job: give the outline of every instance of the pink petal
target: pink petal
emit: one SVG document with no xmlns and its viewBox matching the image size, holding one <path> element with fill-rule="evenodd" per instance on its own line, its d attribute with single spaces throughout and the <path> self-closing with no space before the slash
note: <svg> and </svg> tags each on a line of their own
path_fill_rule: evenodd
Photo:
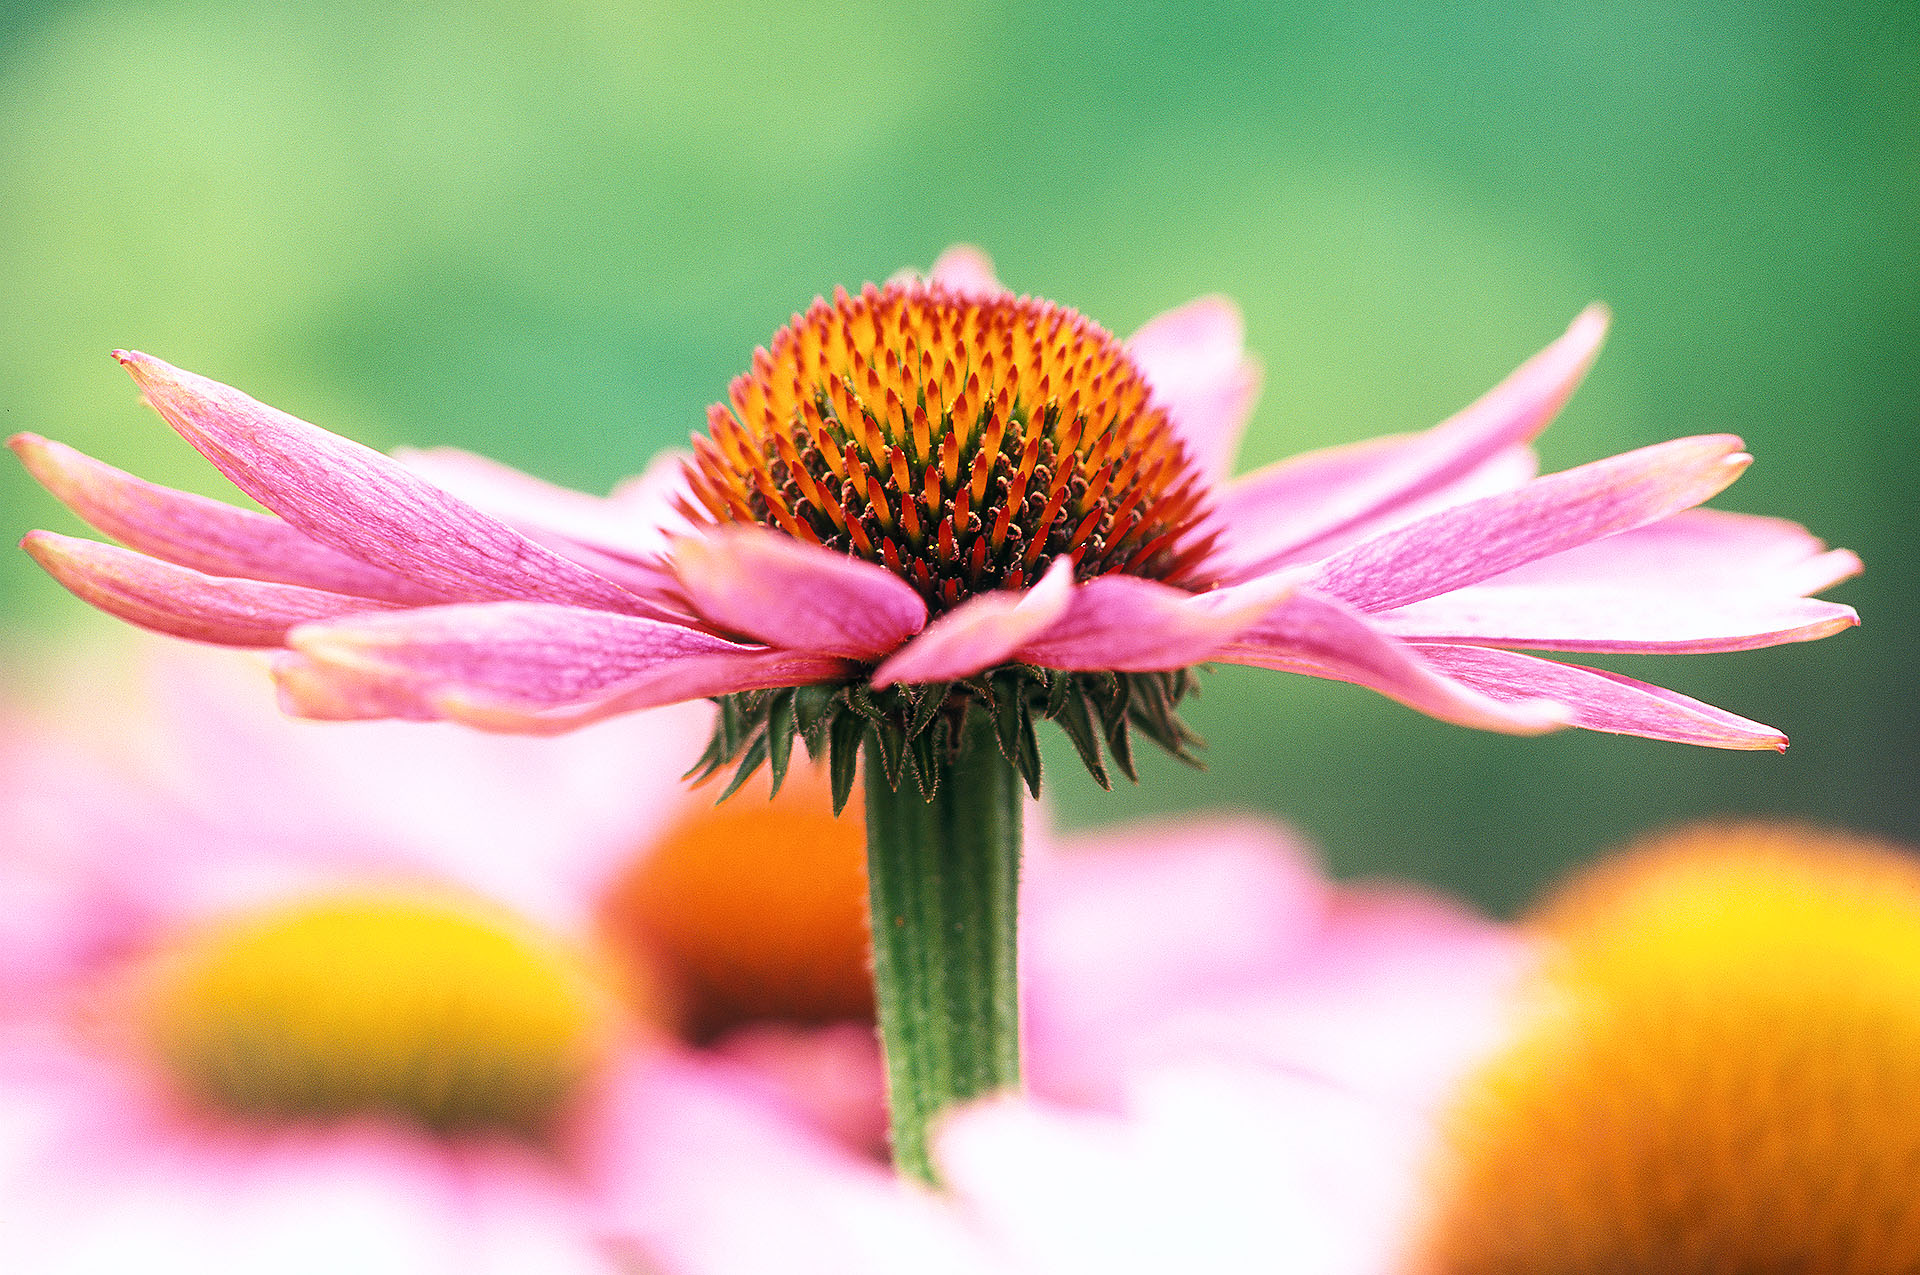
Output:
<svg viewBox="0 0 1920 1275">
<path fill-rule="evenodd" d="M 553 536 L 613 555 L 643 560 L 665 555 L 670 546 L 668 530 L 661 525 L 670 511 L 657 470 L 665 470 L 670 478 L 681 473 L 680 459 L 673 455 L 656 462 L 638 483 L 623 490 L 644 494 L 602 498 L 549 483 L 491 459 L 455 447 L 423 449 L 400 448 L 393 458 L 441 489 L 545 543 L 544 536 Z M 675 535 L 691 529 L 675 518 L 671 528 Z"/>
<path fill-rule="evenodd" d="M 991 259 L 980 249 L 963 244 L 950 247 L 935 261 L 927 281 L 966 296 L 991 297 L 1009 291 L 997 278 Z"/>
<path fill-rule="evenodd" d="M 1302 589 L 1214 657 L 1218 660 L 1343 681 L 1367 687 L 1437 719 L 1475 728 L 1518 734 L 1541 733 L 1567 724 L 1567 711 L 1548 696 L 1491 696 L 1464 684 L 1431 665 L 1422 652 L 1377 630 L 1366 616 L 1329 597 Z"/>
<path fill-rule="evenodd" d="M 1427 661 L 1450 676 L 1499 700 L 1514 700 L 1545 695 L 1568 708 L 1570 724 L 1590 729 L 1727 749 L 1785 749 L 1788 739 L 1778 731 L 1664 688 L 1648 685 L 1615 673 L 1555 662 L 1512 652 L 1469 646 L 1434 645 L 1416 648 Z"/>
<path fill-rule="evenodd" d="M 1860 559 L 1846 550 L 1826 551 L 1824 543 L 1800 525 L 1786 520 L 1711 509 L 1692 509 L 1643 527 L 1525 564 L 1487 582 L 1502 585 L 1638 587 L 1673 593 L 1707 590 L 1718 592 L 1764 592 L 1770 596 L 1789 597 L 1816 593 L 1861 571 Z"/>
<path fill-rule="evenodd" d="M 1153 388 L 1154 401 L 1164 407 L 1201 473 L 1216 482 L 1229 473 L 1260 389 L 1262 374 L 1258 363 L 1245 355 L 1244 324 L 1239 308 L 1225 296 L 1207 296 L 1156 317 L 1130 337 L 1126 345 Z"/>
<path fill-rule="evenodd" d="M 1261 989 L 1286 982 L 1291 967 L 1314 937 L 1330 899 L 1310 852 L 1276 828 L 1250 820 L 1206 820 L 1133 827 L 1030 856 L 1022 885 L 1021 968 L 1026 1010 L 1022 1029 L 1028 1087 L 1051 1099 L 1109 1105 L 1120 1099 L 1125 1075 L 1170 1060 L 1164 1026 L 1201 1005 L 1234 1004 Z"/>
<path fill-rule="evenodd" d="M 1698 653 L 1743 650 L 1821 638 L 1859 623 L 1854 608 L 1818 600 L 1704 593 L 1690 595 L 1620 587 L 1576 586 L 1561 588 L 1484 584 L 1460 589 L 1372 616 L 1377 628 L 1408 641 L 1523 647 L 1562 651 Z"/>
<path fill-rule="evenodd" d="M 688 658 L 752 651 L 711 635 L 651 619 L 552 604 L 523 602 L 431 607 L 302 627 L 289 635 L 289 646 L 316 666 L 365 675 L 427 702 L 446 692 L 461 692 L 508 707 L 547 708 L 589 700 L 640 675 Z"/>
<path fill-rule="evenodd" d="M 1311 577 L 1317 589 L 1369 611 L 1384 610 L 1477 582 L 1539 558 L 1650 523 L 1710 498 L 1733 482 L 1751 461 L 1733 435 L 1715 435 L 1673 440 L 1541 478 L 1517 490 L 1458 505 L 1356 545 L 1322 562 Z"/>
<path fill-rule="evenodd" d="M 871 681 L 877 689 L 899 682 L 922 683 L 960 679 L 1005 662 L 1019 649 L 1056 622 L 1067 609 L 1073 587 L 1074 563 L 1063 555 L 1030 591 L 1001 590 L 975 596 L 938 618 L 879 667 Z"/>
<path fill-rule="evenodd" d="M 1562 336 L 1462 413 L 1423 433 L 1295 457 L 1243 477 L 1229 487 L 1220 511 L 1227 526 L 1257 529 L 1267 564 L 1300 556 L 1361 521 L 1389 516 L 1395 508 L 1428 496 L 1465 476 L 1497 453 L 1536 436 L 1560 410 L 1591 366 L 1608 324 L 1608 312 L 1598 304 L 1585 310 Z"/>
<path fill-rule="evenodd" d="M 1140 577 L 1107 574 L 1074 588 L 1062 618 L 1015 653 L 1020 661 L 1045 667 L 1069 670 L 1150 671 L 1178 669 L 1208 660 L 1280 603 L 1295 585 L 1277 575 L 1198 595 Z"/>
<path fill-rule="evenodd" d="M 325 546 L 275 517 L 149 483 L 56 442 L 22 432 L 8 442 L 30 473 L 54 496 L 93 527 L 143 553 L 215 576 L 271 581 L 396 602 L 439 601 L 433 591 Z"/>
<path fill-rule="evenodd" d="M 388 457 L 260 403 L 231 388 L 139 353 L 115 352 L 157 411 L 240 488 L 315 540 L 449 596 L 470 600 L 531 599 L 637 613 L 649 610 L 649 604 L 447 494 Z"/>
<path fill-rule="evenodd" d="M 1005 1268 L 985 1261 L 955 1213 L 891 1175 L 874 1162 L 823 1138 L 762 1097 L 758 1086 L 723 1065 L 664 1059 L 617 1080 L 608 1109 L 593 1129 L 584 1167 L 597 1197 L 605 1200 L 610 1227 L 659 1270 L 704 1275 L 871 1275 L 903 1271 L 934 1275 L 982 1275 Z"/>
<path fill-rule="evenodd" d="M 771 649 L 760 649 L 724 654 L 686 657 L 633 677 L 599 697 L 578 704 L 539 709 L 526 709 L 457 689 L 441 693 L 433 702 L 437 715 L 481 729 L 516 734 L 548 735 L 563 733 L 622 714 L 690 701 L 749 691 L 849 680 L 856 668 L 838 657 Z"/>
<path fill-rule="evenodd" d="M 386 603 L 287 584 L 216 577 L 113 546 L 37 530 L 24 537 L 22 545 L 47 572 L 82 600 L 135 625 L 179 637 L 234 646 L 280 646 L 291 627 L 312 621 L 384 610 Z"/>
<path fill-rule="evenodd" d="M 1397 504 L 1380 515 L 1355 521 L 1337 533 L 1317 540 L 1310 555 L 1293 549 L 1287 528 L 1289 516 L 1300 506 L 1311 503 L 1312 472 L 1302 470 L 1299 485 L 1277 486 L 1263 494 L 1272 500 L 1264 508 L 1246 504 L 1219 518 L 1229 529 L 1210 557 L 1208 568 L 1223 580 L 1238 581 L 1330 554 L 1416 520 L 1469 501 L 1517 489 L 1538 477 L 1538 458 L 1529 444 L 1517 444 L 1493 455 L 1466 474 L 1418 498 Z M 1327 449 L 1328 464 L 1341 463 L 1329 453 L 1346 449 Z"/>
<path fill-rule="evenodd" d="M 1430 1125 L 1402 1110 L 1282 1072 L 1197 1065 L 1153 1073 L 1141 1081 L 1124 1117 L 1093 1115 L 1015 1099 L 1000 1099 L 961 1111 L 941 1132 L 937 1155 L 958 1202 L 1004 1249 L 1026 1260 L 1019 1271 L 1152 1275 L 1174 1272 L 1241 1273 L 1295 1271 L 1326 1275 L 1375 1275 L 1405 1268 L 1400 1251 L 1416 1217 L 1423 1160 L 1431 1142 Z"/>
<path fill-rule="evenodd" d="M 672 565 L 682 589 L 699 614 L 719 627 L 787 649 L 866 660 L 884 658 L 927 624 L 926 604 L 907 583 L 884 568 L 758 527 L 734 527 L 678 541 Z"/>
</svg>

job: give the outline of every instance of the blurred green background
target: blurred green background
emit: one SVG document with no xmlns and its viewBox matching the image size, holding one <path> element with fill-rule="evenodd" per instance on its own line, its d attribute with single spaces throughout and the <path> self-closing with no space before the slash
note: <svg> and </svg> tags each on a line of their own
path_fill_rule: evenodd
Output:
<svg viewBox="0 0 1920 1275">
<path fill-rule="evenodd" d="M 926 264 L 950 241 L 981 243 L 1013 286 L 1075 305 L 1121 333 L 1200 292 L 1239 299 L 1268 381 L 1241 463 L 1438 420 L 1489 386 L 1597 297 L 1615 307 L 1615 338 L 1542 451 L 1550 469 L 1692 431 L 1741 432 L 1760 461 L 1721 505 L 1793 516 L 1866 557 L 1870 573 L 1832 594 L 1861 608 L 1866 627 L 1810 647 L 1616 665 L 1787 730 L 1788 755 L 1721 753 L 1585 733 L 1518 741 L 1442 726 L 1356 688 L 1270 674 L 1218 671 L 1191 716 L 1211 742 L 1209 774 L 1153 763 L 1139 788 L 1102 795 L 1060 752 L 1053 793 L 1071 823 L 1224 805 L 1272 811 L 1308 831 L 1341 873 L 1406 872 L 1510 909 L 1562 867 L 1657 823 L 1721 812 L 1787 812 L 1920 839 L 1912 592 L 1920 380 L 1920 5 L 1388 3 L 1054 6 L 189 3 L 68 1 L 0 10 L 0 424 L 50 434 L 153 478 L 214 494 L 224 487 L 148 410 L 106 352 L 140 347 L 371 444 L 458 443 L 567 484 L 600 490 L 687 435 L 757 343 L 819 291 Z M 107 624 L 10 552 L 0 560 L 11 672 L 30 678 L 33 652 Z M 0 467 L 4 532 L 77 526 L 10 465 Z"/>
</svg>

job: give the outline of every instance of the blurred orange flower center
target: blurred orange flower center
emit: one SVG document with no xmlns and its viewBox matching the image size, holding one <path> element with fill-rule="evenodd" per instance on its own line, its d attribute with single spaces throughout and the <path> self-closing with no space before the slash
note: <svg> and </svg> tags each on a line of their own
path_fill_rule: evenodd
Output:
<svg viewBox="0 0 1920 1275">
<path fill-rule="evenodd" d="M 1118 571 L 1186 584 L 1209 545 L 1200 531 L 1204 490 L 1181 442 L 1120 341 L 1076 312 L 1039 299 L 962 295 L 937 285 L 909 281 L 820 301 L 781 330 L 730 388 L 729 403 L 709 409 L 710 435 L 695 437 L 687 515 L 699 524 L 758 523 L 883 565 L 911 583 L 937 611 L 973 593 L 1031 583 L 1062 555 L 1072 555 L 1081 579 Z"/>
<path fill-rule="evenodd" d="M 826 779 L 812 769 L 796 766 L 778 796 L 769 802 L 760 780 L 719 806 L 693 806 L 639 858 L 606 898 L 602 918 L 605 935 L 643 990 L 662 986 L 688 1037 L 700 1042 L 750 1022 L 780 1022 L 809 1025 L 872 1016 L 872 994 L 868 958 L 864 828 L 857 816 L 834 817 Z"/>
<path fill-rule="evenodd" d="M 372 1113 L 411 1119 L 442 1133 L 486 1129 L 540 1136 L 603 1055 L 614 1020 L 605 985 L 579 952 L 507 914 L 464 901 L 371 895 L 306 900 L 223 921 L 188 935 L 156 958 L 141 989 L 140 1027 L 180 1087 L 194 1100 L 227 1114 L 272 1120 L 329 1120 Z"/>
<path fill-rule="evenodd" d="M 1548 911 L 1540 922 L 1552 948 L 1542 1005 L 1522 1037 L 1474 1083 L 1451 1123 L 1452 1154 L 1420 1269 L 1428 1275 L 1553 1275 L 1558 1272 L 1736 1275 L 1772 1272 L 1872 1275 L 1920 1270 L 1920 865 L 1894 848 L 1840 837 L 1758 828 L 1687 833 L 1599 873 Z"/>
</svg>

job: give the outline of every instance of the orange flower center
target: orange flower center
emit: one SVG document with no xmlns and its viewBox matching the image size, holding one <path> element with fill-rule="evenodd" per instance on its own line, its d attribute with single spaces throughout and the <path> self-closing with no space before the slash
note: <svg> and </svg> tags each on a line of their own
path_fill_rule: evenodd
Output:
<svg viewBox="0 0 1920 1275">
<path fill-rule="evenodd" d="M 730 403 L 709 409 L 710 436 L 695 436 L 687 515 L 700 524 L 757 523 L 883 565 L 910 582 L 936 611 L 973 593 L 1031 583 L 1061 555 L 1071 555 L 1080 579 L 1119 571 L 1187 584 L 1209 545 L 1201 533 L 1204 486 L 1148 385 L 1119 341 L 1072 310 L 1031 298 L 961 296 L 940 286 L 908 281 L 819 301 L 781 330 L 730 388 Z"/>
<path fill-rule="evenodd" d="M 872 993 L 868 959 L 864 830 L 858 815 L 833 816 L 825 776 L 797 765 L 776 798 L 765 799 L 765 783 L 718 806 L 693 806 L 627 873 L 605 900 L 602 923 L 610 946 L 646 980 L 651 970 L 677 1005 L 687 1035 L 700 1042 L 749 1022 L 822 1023 L 871 1017 Z"/>
<path fill-rule="evenodd" d="M 605 984 L 581 953 L 505 913 L 475 902 L 368 894 L 307 900 L 233 918 L 185 935 L 144 972 L 136 1020 L 148 1043 L 185 1095 L 228 1115 L 277 1121 L 341 1119 L 366 1114 L 406 1117 L 437 1131 L 493 1130 L 541 1136 L 605 1053 L 616 1021 Z"/>
<path fill-rule="evenodd" d="M 1472 1085 L 1451 1122 L 1452 1155 L 1418 1269 L 1430 1275 L 1552 1275 L 1579 1272 L 1715 1275 L 1790 1272 L 1855 1275 L 1920 1269 L 1920 862 L 1892 848 L 1838 836 L 1759 828 L 1684 833 L 1597 873 L 1542 915 L 1541 929 L 1551 945 L 1543 1000 L 1527 1032 Z"/>
</svg>

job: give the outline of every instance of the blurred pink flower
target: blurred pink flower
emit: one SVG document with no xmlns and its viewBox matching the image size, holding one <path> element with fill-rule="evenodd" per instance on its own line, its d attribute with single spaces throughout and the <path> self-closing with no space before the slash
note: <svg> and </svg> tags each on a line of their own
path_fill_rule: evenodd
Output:
<svg viewBox="0 0 1920 1275">
<path fill-rule="evenodd" d="M 690 1050 L 642 1019 L 567 1107 L 549 1142 L 501 1133 L 450 1137 L 395 1118 L 295 1123 L 223 1120 L 187 1102 L 124 1021 L 125 998 L 109 995 L 185 936 L 318 899 L 464 899 L 510 909 L 514 924 L 564 943 L 629 938 L 636 919 L 606 906 L 686 841 L 687 859 L 724 873 L 742 867 L 714 838 L 755 833 L 748 824 L 701 824 L 715 813 L 756 820 L 778 855 L 810 856 L 790 807 L 733 801 L 715 811 L 675 782 L 706 728 L 704 705 L 629 716 L 545 744 L 430 726 L 319 726 L 276 718 L 243 664 L 164 649 L 150 683 L 88 698 L 114 707 L 113 732 L 87 707 L 58 732 L 12 723 L 0 814 L 9 849 L 0 867 L 11 904 L 0 921 L 0 964 L 7 1004 L 0 1035 L 0 1227 L 85 1271 L 158 1250 L 204 1269 L 235 1261 L 401 1270 L 517 1268 L 533 1262 L 591 1271 L 629 1253 L 689 1275 L 898 1270 L 903 1246 L 926 1271 L 1021 1271 L 1025 1240 L 901 1185 L 874 1154 L 883 1124 L 877 1051 L 866 1027 L 699 1017 L 730 1027 Z M 1198 821 L 1055 839 L 1034 814 L 1023 920 L 1029 1077 L 1047 1119 L 1101 1125 L 1139 1107 L 1144 1078 L 1202 1066 L 1277 1075 L 1345 1111 L 1419 1112 L 1488 1033 L 1521 957 L 1510 935 L 1441 901 L 1395 888 L 1329 886 L 1305 849 L 1275 829 L 1252 821 Z M 822 819 L 825 794 L 800 782 L 790 793 Z M 717 954 L 733 963 L 760 959 L 746 943 Z M 713 885 L 665 876 L 674 891 Z M 706 917 L 731 915 L 707 894 Z M 846 924 L 819 909 L 810 925 Z"/>
<path fill-rule="evenodd" d="M 279 718 L 244 665 L 160 652 L 150 681 L 105 696 L 93 661 L 86 696 L 8 720 L 0 732 L 0 888 L 0 1228 L 10 1270 L 621 1271 L 632 1269 L 724 1269 L 725 1238 L 681 1221 L 635 1177 L 653 1162 L 717 1188 L 749 1167 L 731 1159 L 745 1137 L 822 1179 L 810 1188 L 846 1203 L 813 1222 L 822 1242 L 863 1244 L 862 1209 L 955 1227 L 863 1151 L 884 1125 L 871 1030 L 759 1023 L 699 1051 L 671 1039 L 666 990 L 604 955 L 601 899 L 676 819 L 707 804 L 677 782 L 708 728 L 708 705 L 628 717 L 550 743 L 383 723 L 326 728 Z"/>
<path fill-rule="evenodd" d="M 1353 681 L 1448 722 L 1523 734 L 1569 725 L 1726 748 L 1783 748 L 1779 731 L 1620 675 L 1517 651 L 1712 653 L 1823 637 L 1858 621 L 1850 607 L 1809 598 L 1860 569 L 1789 521 L 1692 509 L 1733 482 L 1750 460 L 1728 434 L 1679 439 L 1539 478 L 1529 444 L 1571 395 L 1597 351 L 1608 317 L 1597 307 L 1478 402 L 1434 429 L 1305 454 L 1230 480 L 1231 461 L 1260 383 L 1232 303 L 1209 297 L 1156 318 L 1123 345 L 1071 311 L 1005 292 L 980 253 L 954 248 L 930 276 L 819 303 L 758 354 L 686 461 L 670 456 L 605 501 L 553 487 L 477 457 L 447 450 L 389 458 L 143 354 L 119 355 L 153 407 L 269 514 L 256 514 L 148 484 L 55 443 L 22 434 L 13 447 L 52 493 L 128 549 L 34 531 L 25 544 L 43 566 L 83 599 L 141 625 L 206 642 L 275 648 L 284 702 L 315 718 L 455 718 L 501 730 L 550 732 L 677 700 L 810 684 L 949 684 L 1002 666 L 1160 676 L 1212 661 Z M 1156 738 L 1177 750 L 1183 735 L 1165 723 Z"/>
</svg>

